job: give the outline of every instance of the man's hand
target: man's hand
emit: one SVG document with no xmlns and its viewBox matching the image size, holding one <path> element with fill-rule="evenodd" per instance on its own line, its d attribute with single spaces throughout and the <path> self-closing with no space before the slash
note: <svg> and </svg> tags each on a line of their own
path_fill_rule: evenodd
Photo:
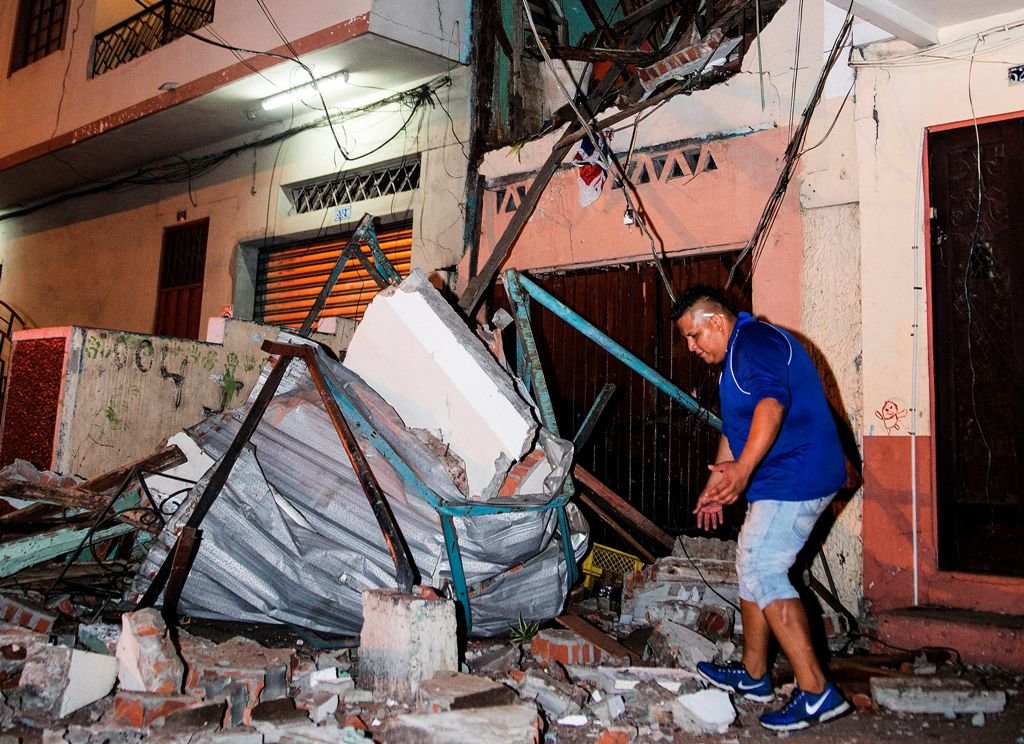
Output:
<svg viewBox="0 0 1024 744">
<path fill-rule="evenodd" d="M 724 522 L 723 509 L 720 504 L 709 503 L 705 502 L 705 498 L 703 494 L 698 500 L 697 506 L 694 512 L 697 516 L 696 519 L 698 528 L 708 531 L 716 529 Z"/>
<path fill-rule="evenodd" d="M 722 505 L 728 505 L 736 502 L 748 485 L 751 473 L 738 461 L 733 460 L 712 464 L 708 466 L 712 472 L 708 484 L 700 497 L 708 503 Z"/>
</svg>

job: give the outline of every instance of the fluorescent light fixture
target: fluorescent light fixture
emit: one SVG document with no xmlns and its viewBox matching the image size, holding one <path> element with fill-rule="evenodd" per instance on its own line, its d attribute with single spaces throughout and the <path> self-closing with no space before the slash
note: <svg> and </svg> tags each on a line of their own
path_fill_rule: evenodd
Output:
<svg viewBox="0 0 1024 744">
<path fill-rule="evenodd" d="M 339 87 L 343 84 L 348 82 L 349 74 L 346 70 L 316 79 L 315 84 L 311 82 L 269 97 L 261 101 L 261 108 L 267 111 L 281 107 L 314 94 L 317 88 L 322 93 Z"/>
</svg>

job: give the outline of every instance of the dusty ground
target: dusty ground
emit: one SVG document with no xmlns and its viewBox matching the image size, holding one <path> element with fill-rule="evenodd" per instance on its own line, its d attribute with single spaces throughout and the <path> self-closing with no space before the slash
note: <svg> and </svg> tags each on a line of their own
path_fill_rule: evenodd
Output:
<svg viewBox="0 0 1024 744">
<path fill-rule="evenodd" d="M 700 744 L 753 744 L 787 739 L 804 744 L 867 744 L 897 742 L 948 742 L 952 744 L 1024 744 L 1024 675 L 1014 675 L 999 671 L 971 669 L 964 674 L 980 684 L 1009 691 L 1006 709 L 1000 714 L 986 716 L 983 726 L 974 725 L 969 715 L 949 720 L 940 715 L 909 715 L 880 710 L 857 710 L 836 721 L 788 734 L 778 734 L 761 728 L 756 717 L 770 707 L 742 701 L 737 706 L 739 715 L 736 723 L 723 735 L 694 735 L 664 727 L 660 730 L 642 730 L 635 741 L 639 744 L 650 742 Z M 599 725 L 576 728 L 556 725 L 549 730 L 548 741 L 560 744 L 584 744 L 595 741 L 605 728 Z"/>
</svg>

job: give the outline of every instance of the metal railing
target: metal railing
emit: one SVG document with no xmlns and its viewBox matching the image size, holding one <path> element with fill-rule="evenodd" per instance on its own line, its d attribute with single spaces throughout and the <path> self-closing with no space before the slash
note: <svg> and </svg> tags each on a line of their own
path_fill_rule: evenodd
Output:
<svg viewBox="0 0 1024 744">
<path fill-rule="evenodd" d="M 192 0 L 185 2 L 174 0 L 162 0 L 97 35 L 95 39 L 93 76 L 101 75 L 131 60 L 144 55 L 211 22 L 214 14 L 214 0 Z"/>
</svg>

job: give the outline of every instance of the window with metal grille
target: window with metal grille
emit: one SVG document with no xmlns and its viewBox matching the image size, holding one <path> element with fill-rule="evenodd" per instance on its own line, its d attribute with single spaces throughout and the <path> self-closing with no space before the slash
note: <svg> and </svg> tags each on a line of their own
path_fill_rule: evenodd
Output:
<svg viewBox="0 0 1024 744">
<path fill-rule="evenodd" d="M 67 14 L 68 0 L 22 0 L 19 10 L 17 26 L 14 42 L 11 67 L 12 71 L 22 68 L 62 48 Z"/>
<path fill-rule="evenodd" d="M 305 184 L 287 187 L 287 193 L 297 213 L 302 214 L 369 199 L 410 191 L 418 188 L 420 181 L 420 162 L 418 157 L 369 170 L 343 174 L 339 177 Z"/>
<path fill-rule="evenodd" d="M 301 325 L 351 236 L 345 235 L 328 240 L 263 251 L 259 257 L 254 315 L 254 319 L 270 324 L 297 327 Z M 378 286 L 354 257 L 349 262 L 326 302 L 320 317 L 336 316 L 358 320 L 379 290 Z M 412 223 L 389 226 L 377 234 L 379 244 L 389 261 L 401 276 L 408 276 L 411 263 Z"/>
</svg>

